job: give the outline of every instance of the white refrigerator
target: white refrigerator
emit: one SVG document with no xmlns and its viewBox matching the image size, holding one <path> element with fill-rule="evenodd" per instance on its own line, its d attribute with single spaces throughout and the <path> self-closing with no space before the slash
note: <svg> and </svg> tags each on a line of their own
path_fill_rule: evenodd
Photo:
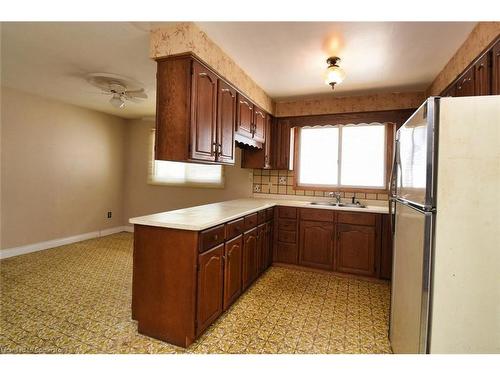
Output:
<svg viewBox="0 0 500 375">
<path fill-rule="evenodd" d="M 390 207 L 394 237 L 393 276 L 391 290 L 391 308 L 389 336 L 394 353 L 500 353 L 500 96 L 481 96 L 477 97 L 445 98 L 431 97 L 417 110 L 397 132 L 391 187 Z"/>
</svg>

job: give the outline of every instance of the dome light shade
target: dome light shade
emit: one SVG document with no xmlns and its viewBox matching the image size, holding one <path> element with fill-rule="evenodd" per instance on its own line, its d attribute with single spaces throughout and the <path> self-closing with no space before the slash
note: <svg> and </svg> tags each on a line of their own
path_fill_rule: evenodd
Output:
<svg viewBox="0 0 500 375">
<path fill-rule="evenodd" d="M 125 106 L 125 102 L 124 101 L 119 94 L 114 94 L 110 100 L 110 103 L 115 107 L 121 109 Z"/>
<path fill-rule="evenodd" d="M 328 67 L 325 76 L 325 84 L 330 85 L 333 90 L 335 85 L 340 83 L 345 79 L 345 73 L 338 65 L 339 60 L 340 62 L 340 58 L 336 57 L 331 57 L 327 59 Z"/>
</svg>

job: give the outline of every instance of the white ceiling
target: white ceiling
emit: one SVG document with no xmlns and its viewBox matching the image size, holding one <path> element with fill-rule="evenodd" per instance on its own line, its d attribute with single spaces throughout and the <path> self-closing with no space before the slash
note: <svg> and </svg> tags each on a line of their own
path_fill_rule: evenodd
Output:
<svg viewBox="0 0 500 375">
<path fill-rule="evenodd" d="M 377 23 L 315 22 L 228 22 L 199 22 L 199 26 L 224 50 L 273 98 L 283 98 L 331 93 L 331 89 L 322 82 L 326 64 L 326 57 L 331 54 L 324 44 L 333 37 L 337 37 L 343 46 L 335 52 L 342 58 L 341 66 L 348 76 L 333 94 L 362 94 L 371 92 L 421 90 L 427 87 L 469 34 L 475 24 L 470 22 L 436 23 L 381 22 Z M 2 85 L 127 118 L 150 116 L 155 114 L 155 63 L 149 59 L 149 30 L 162 24 L 156 23 L 102 22 L 68 23 L 1 23 L 2 53 L 1 57 Z M 108 98 L 84 80 L 86 73 L 103 72 L 124 75 L 143 83 L 149 98 L 141 104 L 130 103 L 122 110 L 111 107 Z"/>
<path fill-rule="evenodd" d="M 65 23 L 43 22 L 41 23 L 2 23 L 2 84 L 6 86 L 88 108 L 128 118 L 135 118 L 155 115 L 155 63 L 149 57 L 149 25 L 124 22 L 103 22 Z M 111 106 L 108 96 L 101 94 L 99 90 L 86 82 L 85 75 L 94 72 L 103 72 L 124 75 L 144 84 L 148 99 L 140 104 L 127 102 L 125 109 L 118 109 Z"/>
<path fill-rule="evenodd" d="M 336 86 L 335 93 L 358 95 L 373 92 L 390 91 L 394 92 L 426 89 L 470 33 L 476 23 L 472 22 L 227 22 L 197 22 L 198 26 L 202 29 L 223 49 L 273 98 L 284 98 L 331 93 L 331 88 L 324 83 L 324 73 L 327 67 L 326 57 L 336 55 L 342 58 L 340 65 L 346 73 L 346 78 L 342 84 Z M 332 48 L 335 40 L 340 47 Z"/>
</svg>

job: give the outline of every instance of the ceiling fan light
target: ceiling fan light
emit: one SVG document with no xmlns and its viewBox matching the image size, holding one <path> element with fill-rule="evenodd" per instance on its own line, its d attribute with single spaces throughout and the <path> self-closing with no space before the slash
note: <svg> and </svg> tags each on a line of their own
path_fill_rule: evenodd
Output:
<svg viewBox="0 0 500 375">
<path fill-rule="evenodd" d="M 119 109 L 120 109 L 124 108 L 125 104 L 124 100 L 122 99 L 120 95 L 114 94 L 110 100 L 110 103 L 115 107 Z"/>
</svg>

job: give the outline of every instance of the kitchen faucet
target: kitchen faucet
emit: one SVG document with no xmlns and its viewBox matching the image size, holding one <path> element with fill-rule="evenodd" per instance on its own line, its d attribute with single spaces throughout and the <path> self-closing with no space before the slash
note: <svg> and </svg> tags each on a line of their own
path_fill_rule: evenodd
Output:
<svg viewBox="0 0 500 375">
<path fill-rule="evenodd" d="M 336 203 L 337 205 L 341 203 L 341 196 L 340 192 L 330 192 L 329 195 L 331 198 L 335 197 L 336 199 Z"/>
</svg>

